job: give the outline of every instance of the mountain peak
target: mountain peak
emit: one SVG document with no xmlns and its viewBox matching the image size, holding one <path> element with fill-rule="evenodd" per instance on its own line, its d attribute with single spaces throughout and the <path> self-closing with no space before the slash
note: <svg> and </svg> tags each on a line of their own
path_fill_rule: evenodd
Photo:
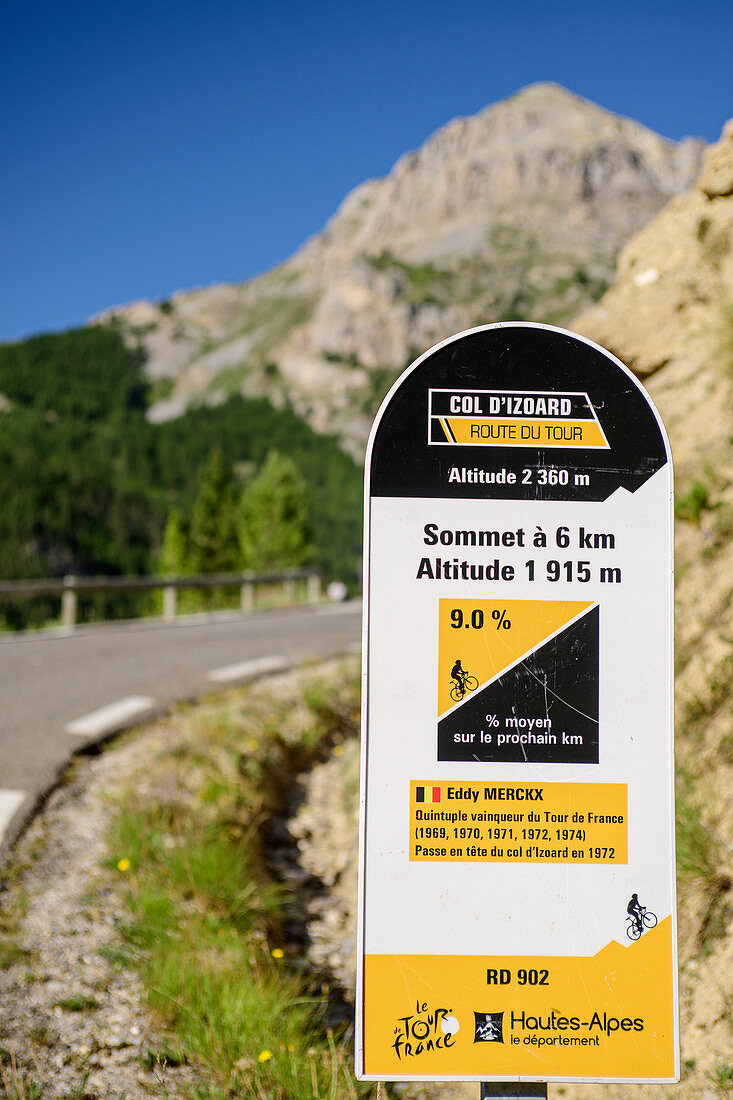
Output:
<svg viewBox="0 0 733 1100">
<path fill-rule="evenodd" d="M 339 262 L 388 250 L 412 262 L 430 261 L 444 254 L 467 256 L 486 253 L 487 231 L 495 220 L 507 217 L 512 224 L 533 225 L 548 242 L 561 247 L 577 237 L 582 222 L 599 252 L 609 257 L 629 234 L 642 225 L 673 195 L 688 187 L 699 169 L 702 142 L 670 142 L 638 123 L 615 114 L 554 83 L 540 81 L 472 116 L 453 119 L 426 140 L 419 150 L 402 155 L 388 176 L 362 184 L 349 194 L 323 232 L 311 240 L 299 254 L 307 262 Z M 570 223 L 552 216 L 560 209 L 574 207 Z"/>
<path fill-rule="evenodd" d="M 596 300 L 613 275 L 617 252 L 630 235 L 651 219 L 670 197 L 690 185 L 699 171 L 700 143 L 675 144 L 552 83 L 541 81 L 472 116 L 454 119 L 426 140 L 422 147 L 401 157 L 386 177 L 365 182 L 349 194 L 325 229 L 276 270 L 241 286 L 231 284 L 172 296 L 165 311 L 145 302 L 116 313 L 125 331 L 145 344 L 148 376 L 159 381 L 163 398 L 150 413 L 156 420 L 178 414 L 192 401 L 215 400 L 236 391 L 289 403 L 318 430 L 337 432 L 354 455 L 360 453 L 377 402 L 403 365 L 418 352 L 459 330 L 490 321 L 510 318 L 562 323 Z"/>
</svg>

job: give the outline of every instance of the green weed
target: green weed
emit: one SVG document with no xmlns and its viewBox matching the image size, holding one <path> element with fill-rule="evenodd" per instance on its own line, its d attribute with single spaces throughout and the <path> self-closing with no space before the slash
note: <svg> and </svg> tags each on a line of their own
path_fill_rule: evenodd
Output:
<svg viewBox="0 0 733 1100">
<path fill-rule="evenodd" d="M 21 946 L 12 939 L 8 938 L 0 939 L 0 969 L 5 969 L 13 964 L 27 959 L 31 957 L 31 951 Z"/>
<path fill-rule="evenodd" d="M 407 284 L 404 296 L 408 302 L 415 305 L 432 303 L 445 304 L 453 281 L 452 273 L 436 268 L 432 263 L 412 264 L 400 260 L 387 250 L 376 256 L 368 257 L 370 263 L 378 271 L 393 269 L 400 271 L 405 275 Z"/>
<path fill-rule="evenodd" d="M 733 733 L 726 733 L 721 739 L 718 746 L 718 759 L 722 764 L 733 765 Z"/>
<path fill-rule="evenodd" d="M 675 518 L 699 525 L 703 512 L 713 507 L 711 502 L 709 488 L 702 482 L 697 479 L 686 493 L 677 497 L 675 501 Z"/>
<path fill-rule="evenodd" d="M 682 1069 L 681 1078 L 683 1080 L 692 1075 L 696 1068 L 696 1058 L 689 1058 L 684 1060 L 683 1060 L 681 1068 Z"/>
<path fill-rule="evenodd" d="M 706 911 L 698 937 L 701 956 L 706 957 L 711 954 L 717 941 L 725 938 L 731 915 L 731 908 L 725 899 L 727 894 L 722 884 L 719 888 L 714 890 Z M 723 882 L 719 878 L 718 883 Z"/>
<path fill-rule="evenodd" d="M 179 1049 L 172 1049 L 165 1041 L 159 1050 L 153 1050 L 149 1048 L 140 1060 L 145 1069 L 152 1070 L 169 1067 L 175 1068 L 187 1063 L 186 1055 Z"/>
<path fill-rule="evenodd" d="M 76 1012 L 93 1011 L 99 1009 L 99 1003 L 94 997 L 82 994 L 75 994 L 70 997 L 61 999 L 56 1002 L 57 1006 L 67 1011 Z"/>
<path fill-rule="evenodd" d="M 106 946 L 99 949 L 98 954 L 109 962 L 116 972 L 129 968 L 132 964 L 132 959 L 130 953 L 108 946 Z"/>
<path fill-rule="evenodd" d="M 702 723 L 728 701 L 733 691 L 733 655 L 728 655 L 711 671 L 708 686 L 708 693 L 705 697 L 696 696 L 686 703 L 681 715 L 682 726 L 687 728 L 687 732 L 694 735 L 700 735 Z"/>
<path fill-rule="evenodd" d="M 43 1086 L 28 1073 L 23 1067 L 19 1066 L 13 1052 L 8 1052 L 3 1049 L 0 1058 L 0 1084 L 2 1088 L 0 1095 L 4 1100 L 41 1100 L 44 1094 Z"/>
<path fill-rule="evenodd" d="M 704 558 L 708 559 L 712 557 L 723 548 L 728 545 L 733 537 L 733 508 L 728 503 L 720 501 L 716 505 L 716 512 L 713 520 L 711 532 L 706 532 L 709 540 L 703 548 L 702 553 Z"/>
<path fill-rule="evenodd" d="M 694 798 L 694 787 L 692 778 L 688 772 L 680 769 L 677 778 L 676 807 L 677 868 L 680 884 L 697 879 L 709 883 L 714 881 L 719 871 L 721 852 L 718 839 L 704 820 L 700 806 Z"/>
<path fill-rule="evenodd" d="M 719 352 L 723 361 L 724 366 L 728 374 L 733 374 L 733 302 L 729 302 L 723 306 L 721 312 L 719 330 Z"/>
<path fill-rule="evenodd" d="M 720 1091 L 727 1091 L 733 1088 L 733 1068 L 727 1062 L 718 1062 L 714 1066 L 706 1075 L 709 1081 Z"/>
</svg>

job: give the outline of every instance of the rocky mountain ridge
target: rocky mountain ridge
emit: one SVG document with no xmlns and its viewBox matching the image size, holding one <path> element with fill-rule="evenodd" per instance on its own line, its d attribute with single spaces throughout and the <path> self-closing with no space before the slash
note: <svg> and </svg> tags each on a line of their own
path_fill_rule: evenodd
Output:
<svg viewBox="0 0 733 1100">
<path fill-rule="evenodd" d="M 276 405 L 287 402 L 317 430 L 336 432 L 353 455 L 361 454 L 375 408 L 394 377 L 418 353 L 458 330 L 499 319 L 522 318 L 561 323 L 598 297 L 613 275 L 616 254 L 624 241 L 697 176 L 703 143 L 689 139 L 676 144 L 552 84 L 535 84 L 472 117 L 452 121 L 417 150 L 402 157 L 388 176 L 356 187 L 326 227 L 283 265 L 252 281 L 178 293 L 162 303 L 139 302 L 108 311 L 96 319 L 120 326 L 129 340 L 142 343 L 157 396 L 150 418 L 159 421 L 180 414 L 190 403 L 220 401 L 232 392 L 268 396 Z"/>
</svg>

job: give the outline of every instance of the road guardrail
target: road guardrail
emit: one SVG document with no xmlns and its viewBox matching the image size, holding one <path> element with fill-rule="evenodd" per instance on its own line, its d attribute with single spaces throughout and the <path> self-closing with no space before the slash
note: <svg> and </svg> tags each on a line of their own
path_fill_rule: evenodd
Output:
<svg viewBox="0 0 733 1100">
<path fill-rule="evenodd" d="M 248 571 L 234 573 L 164 576 L 99 576 L 91 577 L 70 575 L 60 578 L 21 580 L 0 580 L 0 599 L 29 599 L 42 596 L 59 596 L 61 600 L 61 625 L 72 628 L 78 620 L 79 596 L 86 595 L 163 590 L 162 618 L 168 622 L 177 616 L 178 594 L 179 589 L 208 589 L 222 587 L 240 587 L 240 608 L 245 612 L 255 610 L 257 587 L 281 585 L 285 604 L 297 602 L 297 588 L 299 581 L 304 589 L 306 603 L 317 603 L 321 596 L 321 574 L 315 570 L 294 569 L 279 572 L 259 573 Z"/>
</svg>

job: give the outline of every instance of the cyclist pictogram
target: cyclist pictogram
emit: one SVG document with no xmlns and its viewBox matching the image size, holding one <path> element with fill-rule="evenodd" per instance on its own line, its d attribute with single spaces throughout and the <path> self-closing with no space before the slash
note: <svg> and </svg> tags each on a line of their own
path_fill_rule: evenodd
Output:
<svg viewBox="0 0 733 1100">
<path fill-rule="evenodd" d="M 451 671 L 451 678 L 453 682 L 450 692 L 450 697 L 454 702 L 458 702 L 469 692 L 475 690 L 478 686 L 478 680 L 461 667 L 461 660 L 457 658 Z"/>
<path fill-rule="evenodd" d="M 638 939 L 642 934 L 644 930 L 650 929 L 656 926 L 658 919 L 656 915 L 640 904 L 638 896 L 635 892 L 631 898 L 627 906 L 627 936 L 633 941 Z"/>
</svg>

